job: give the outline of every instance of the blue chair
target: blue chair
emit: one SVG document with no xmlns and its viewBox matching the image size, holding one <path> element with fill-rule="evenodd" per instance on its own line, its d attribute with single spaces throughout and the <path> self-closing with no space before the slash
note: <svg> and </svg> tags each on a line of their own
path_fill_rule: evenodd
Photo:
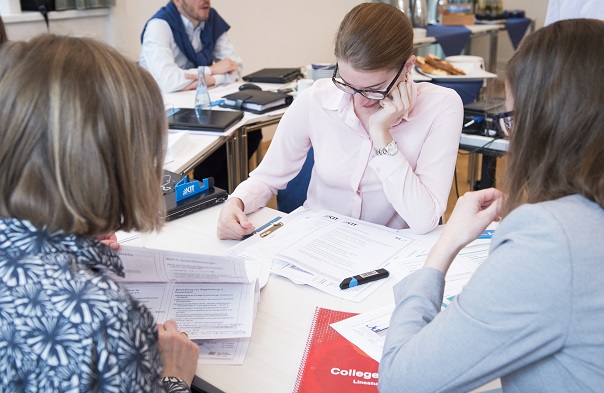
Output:
<svg viewBox="0 0 604 393">
<path fill-rule="evenodd" d="M 277 200 L 278 210 L 288 213 L 303 205 L 303 204 L 307 198 L 307 192 L 314 162 L 314 149 L 311 147 L 307 155 L 306 160 L 297 176 L 290 181 L 285 189 L 278 191 Z"/>
<path fill-rule="evenodd" d="M 445 81 L 431 82 L 437 85 L 445 87 L 450 88 L 456 91 L 460 96 L 464 105 L 475 102 L 477 98 L 483 85 L 483 81 L 481 80 L 479 81 L 451 81 L 443 82 Z"/>
</svg>

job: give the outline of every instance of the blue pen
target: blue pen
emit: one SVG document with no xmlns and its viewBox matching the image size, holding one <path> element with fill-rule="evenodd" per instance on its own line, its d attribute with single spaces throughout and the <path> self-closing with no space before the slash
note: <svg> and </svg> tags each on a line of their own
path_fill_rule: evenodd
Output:
<svg viewBox="0 0 604 393">
<path fill-rule="evenodd" d="M 250 234 L 243 237 L 242 240 L 244 240 L 268 228 L 272 225 L 278 221 L 283 217 L 280 216 L 275 217 L 275 218 L 264 224 L 255 230 Z"/>
<path fill-rule="evenodd" d="M 216 101 L 212 101 L 210 104 L 211 107 L 222 105 L 224 102 L 224 100 L 218 100 Z"/>
</svg>

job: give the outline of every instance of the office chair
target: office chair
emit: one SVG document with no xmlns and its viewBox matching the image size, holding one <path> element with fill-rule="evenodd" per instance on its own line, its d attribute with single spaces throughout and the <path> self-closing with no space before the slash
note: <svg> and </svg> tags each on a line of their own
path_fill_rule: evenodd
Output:
<svg viewBox="0 0 604 393">
<path fill-rule="evenodd" d="M 277 200 L 278 210 L 287 213 L 289 213 L 299 207 L 302 206 L 307 197 L 307 192 L 313 166 L 314 166 L 314 151 L 312 146 L 307 155 L 306 160 L 297 176 L 290 181 L 285 189 L 277 192 Z"/>
</svg>

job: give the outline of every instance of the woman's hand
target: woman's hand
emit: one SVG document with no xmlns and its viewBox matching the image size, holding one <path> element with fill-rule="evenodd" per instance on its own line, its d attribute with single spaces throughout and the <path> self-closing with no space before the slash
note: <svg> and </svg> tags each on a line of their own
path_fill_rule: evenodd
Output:
<svg viewBox="0 0 604 393">
<path fill-rule="evenodd" d="M 436 268 L 440 270 L 445 274 L 456 255 L 463 247 L 477 238 L 486 228 L 491 223 L 499 219 L 499 215 L 501 211 L 502 203 L 504 197 L 502 193 L 493 188 L 483 190 L 474 192 L 470 192 L 459 198 L 452 214 L 445 226 L 443 233 L 437 243 L 432 249 L 424 266 Z"/>
<path fill-rule="evenodd" d="M 417 90 L 410 79 L 399 83 L 392 89 L 387 97 L 380 101 L 381 108 L 370 117 L 368 123 L 370 136 L 375 143 L 384 142 L 379 140 L 379 136 L 389 129 L 398 119 L 408 115 L 416 98 Z"/>
<path fill-rule="evenodd" d="M 96 236 L 96 239 L 110 248 L 115 251 L 119 251 L 121 247 L 117 240 L 117 238 L 115 232 L 111 232 L 106 234 Z"/>
<path fill-rule="evenodd" d="M 199 354 L 199 349 L 198 345 L 191 341 L 185 332 L 179 332 L 176 322 L 169 320 L 162 324 L 158 324 L 158 345 L 164 368 L 163 377 L 174 377 L 182 379 L 190 386 L 192 382 L 196 372 Z"/>
<path fill-rule="evenodd" d="M 225 204 L 222 209 L 218 220 L 217 231 L 217 236 L 221 239 L 233 239 L 240 240 L 245 236 L 251 234 L 255 229 L 252 223 L 248 221 L 247 217 L 243 211 L 244 207 L 243 202 L 238 198 L 230 198 Z"/>
</svg>

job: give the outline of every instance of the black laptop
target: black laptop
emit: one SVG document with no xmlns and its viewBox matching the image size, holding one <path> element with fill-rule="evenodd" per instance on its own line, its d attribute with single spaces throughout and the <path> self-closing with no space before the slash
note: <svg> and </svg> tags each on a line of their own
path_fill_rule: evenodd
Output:
<svg viewBox="0 0 604 393">
<path fill-rule="evenodd" d="M 303 75 L 300 68 L 265 68 L 258 71 L 242 77 L 243 80 L 248 82 L 271 83 L 287 83 L 296 79 L 303 77 Z"/>
<path fill-rule="evenodd" d="M 171 221 L 183 217 L 226 201 L 228 194 L 225 190 L 213 186 L 202 192 L 177 202 L 176 199 L 176 193 L 174 190 L 176 184 L 184 177 L 178 174 L 164 170 L 164 174 L 162 184 L 162 190 L 166 204 L 166 208 L 165 221 Z M 213 179 L 211 179 L 210 184 L 213 184 Z"/>
<path fill-rule="evenodd" d="M 241 119 L 245 113 L 241 111 L 213 110 L 202 110 L 198 112 L 196 109 L 188 108 L 181 108 L 168 116 L 169 128 L 174 129 L 194 130 L 206 131 L 223 132 Z"/>
</svg>

